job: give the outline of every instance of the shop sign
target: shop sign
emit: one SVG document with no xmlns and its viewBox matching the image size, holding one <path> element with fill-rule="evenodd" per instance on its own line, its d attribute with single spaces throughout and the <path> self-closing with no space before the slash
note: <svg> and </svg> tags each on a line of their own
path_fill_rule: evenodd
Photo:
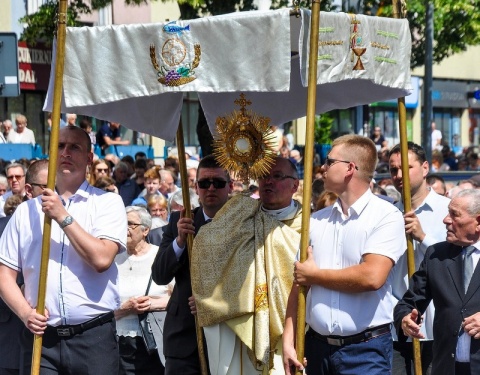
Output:
<svg viewBox="0 0 480 375">
<path fill-rule="evenodd" d="M 39 43 L 34 46 L 27 45 L 26 42 L 18 42 L 19 77 L 21 90 L 34 90 L 47 91 L 49 80 L 52 55 L 52 50 Z"/>
</svg>

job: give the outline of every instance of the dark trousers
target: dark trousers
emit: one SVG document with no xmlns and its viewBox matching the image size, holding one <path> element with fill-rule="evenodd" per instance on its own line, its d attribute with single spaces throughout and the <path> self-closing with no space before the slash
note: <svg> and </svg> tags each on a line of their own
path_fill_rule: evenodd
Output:
<svg viewBox="0 0 480 375">
<path fill-rule="evenodd" d="M 196 349 L 192 354 L 184 358 L 168 357 L 165 358 L 165 375 L 180 375 L 178 374 L 187 375 L 201 375 L 201 370 L 198 352 Z"/>
<path fill-rule="evenodd" d="M 143 338 L 139 336 L 133 337 L 129 337 L 119 336 L 120 366 L 119 375 L 164 375 L 164 367 L 159 358 L 158 352 L 154 352 L 153 354 L 148 354 L 148 353 L 143 342 Z"/>
<path fill-rule="evenodd" d="M 0 375 L 17 375 L 19 374 L 19 370 L 18 369 L 14 369 L 0 368 Z"/>
<path fill-rule="evenodd" d="M 412 342 L 396 342 L 393 343 L 394 352 L 393 357 L 393 362 L 392 375 L 414 375 L 414 365 L 413 346 Z M 433 340 L 429 341 L 421 341 L 420 343 L 422 374 L 425 375 L 430 375 L 431 373 L 433 354 Z"/>
<path fill-rule="evenodd" d="M 455 362 L 455 375 L 471 375 L 470 363 Z"/>
<path fill-rule="evenodd" d="M 390 374 L 392 358 L 392 340 L 390 332 L 363 342 L 340 346 L 331 345 L 324 341 L 316 337 L 309 331 L 305 337 L 305 355 L 307 362 L 306 373 L 310 375 L 381 375 Z"/>
<path fill-rule="evenodd" d="M 54 334 L 54 330 L 47 330 L 43 337 L 42 344 L 42 352 L 40 366 L 40 375 L 54 375 L 58 374 L 67 375 L 83 375 L 118 374 L 119 368 L 119 350 L 117 341 L 115 319 L 99 326 L 95 327 L 80 334 L 68 337 L 60 337 Z M 22 346 L 27 351 L 33 346 L 33 336 L 31 333 L 23 335 L 22 340 Z M 24 368 L 24 374 L 30 374 L 31 362 L 25 364 L 27 368 Z"/>
</svg>

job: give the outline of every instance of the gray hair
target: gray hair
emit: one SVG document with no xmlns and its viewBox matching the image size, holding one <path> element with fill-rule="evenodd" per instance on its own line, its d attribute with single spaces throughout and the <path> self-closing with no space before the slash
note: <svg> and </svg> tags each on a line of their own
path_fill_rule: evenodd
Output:
<svg viewBox="0 0 480 375">
<path fill-rule="evenodd" d="M 469 202 L 468 206 L 466 210 L 469 215 L 474 216 L 480 215 L 480 190 L 478 189 L 464 189 L 457 193 L 453 199 L 466 197 L 467 199 L 468 197 Z"/>
<path fill-rule="evenodd" d="M 140 222 L 141 225 L 145 228 L 146 228 L 150 229 L 152 225 L 152 219 L 146 208 L 138 206 L 127 206 L 126 209 L 126 213 L 134 212 L 138 215 Z"/>
<path fill-rule="evenodd" d="M 6 177 L 7 176 L 1 175 L 0 176 L 0 185 L 4 185 L 4 186 L 8 187 L 8 181 Z"/>
<path fill-rule="evenodd" d="M 168 199 L 168 209 L 170 213 L 170 209 L 172 202 L 174 202 L 182 206 L 184 205 L 183 200 L 183 198 L 182 189 L 179 189 L 173 193 L 172 194 Z M 200 206 L 199 199 L 198 201 L 198 196 L 193 189 L 189 189 L 190 196 L 190 200 L 191 208 L 193 209 Z"/>
<path fill-rule="evenodd" d="M 9 169 L 14 168 L 22 168 L 24 175 L 25 175 L 27 171 L 27 167 L 23 164 L 14 162 L 9 164 L 5 167 L 5 173 L 7 173 Z"/>
</svg>

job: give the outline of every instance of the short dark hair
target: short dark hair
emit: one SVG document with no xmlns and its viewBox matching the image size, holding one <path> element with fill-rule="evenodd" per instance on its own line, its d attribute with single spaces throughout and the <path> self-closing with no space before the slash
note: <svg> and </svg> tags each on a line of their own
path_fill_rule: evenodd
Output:
<svg viewBox="0 0 480 375">
<path fill-rule="evenodd" d="M 214 155 L 208 155 L 201 159 L 197 168 L 197 173 L 196 177 L 198 180 L 199 173 L 201 169 L 214 169 L 219 168 L 223 169 L 223 168 L 216 159 Z M 228 183 L 230 180 L 230 174 L 225 169 L 225 173 Z"/>
<path fill-rule="evenodd" d="M 27 170 L 26 175 L 25 182 L 29 184 L 34 183 L 35 183 L 39 172 L 44 169 L 48 170 L 48 166 L 49 160 L 47 159 L 40 159 L 42 160 L 33 161 L 35 162 L 31 163 Z"/>
<path fill-rule="evenodd" d="M 147 157 L 146 153 L 142 151 L 138 151 L 134 156 L 135 160 L 140 159 L 146 159 Z"/>
<path fill-rule="evenodd" d="M 92 123 L 87 119 L 82 119 L 79 123 L 79 127 L 82 129 L 86 131 L 88 127 L 92 128 Z"/>
<path fill-rule="evenodd" d="M 84 135 L 87 143 L 87 151 L 90 152 L 91 152 L 92 142 L 91 144 L 91 139 L 89 135 L 85 130 L 78 127 L 74 125 L 68 125 L 60 129 L 60 131 L 68 130 L 75 131 L 79 133 Z"/>
<path fill-rule="evenodd" d="M 146 159 L 136 159 L 134 163 L 134 168 L 145 169 L 147 169 L 147 164 Z"/>
<path fill-rule="evenodd" d="M 413 142 L 409 141 L 407 144 L 408 150 L 415 154 L 417 156 L 417 160 L 422 164 L 426 161 L 427 161 L 425 150 L 419 145 Z M 401 153 L 401 145 L 397 143 L 390 151 L 388 155 L 389 159 L 393 154 Z"/>
<path fill-rule="evenodd" d="M 440 181 L 443 184 L 445 184 L 445 182 L 444 178 L 437 174 L 428 174 L 426 178 L 426 183 L 429 185 L 433 185 L 436 181 Z"/>
</svg>

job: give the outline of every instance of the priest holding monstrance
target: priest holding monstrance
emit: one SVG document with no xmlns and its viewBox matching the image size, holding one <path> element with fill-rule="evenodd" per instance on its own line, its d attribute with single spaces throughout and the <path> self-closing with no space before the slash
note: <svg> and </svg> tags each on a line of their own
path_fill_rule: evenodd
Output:
<svg viewBox="0 0 480 375">
<path fill-rule="evenodd" d="M 299 181 L 295 166 L 287 159 L 276 157 L 269 146 L 270 140 L 269 120 L 246 110 L 249 101 L 243 96 L 236 103 L 241 106 L 240 111 L 234 111 L 229 117 L 216 120 L 218 133 L 216 155 L 220 163 L 246 182 L 251 178 L 258 179 L 260 191 L 260 201 L 242 194 L 233 197 L 217 214 L 211 223 L 204 225 L 195 238 L 192 254 L 192 287 L 196 302 L 199 324 L 203 327 L 207 343 L 209 363 L 211 374 L 251 374 L 284 373 L 281 357 L 281 338 L 288 295 L 293 279 L 291 270 L 300 242 L 301 204 L 291 198 L 298 188 Z"/>
</svg>

